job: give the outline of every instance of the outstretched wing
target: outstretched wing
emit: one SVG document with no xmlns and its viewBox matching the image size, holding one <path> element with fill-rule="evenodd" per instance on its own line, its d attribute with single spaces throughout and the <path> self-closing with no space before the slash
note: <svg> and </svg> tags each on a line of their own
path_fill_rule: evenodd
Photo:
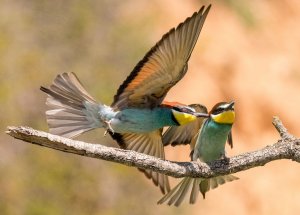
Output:
<svg viewBox="0 0 300 215">
<path fill-rule="evenodd" d="M 144 57 L 136 66 L 131 73 L 119 88 L 114 98 L 113 107 L 120 110 L 130 107 L 151 108 L 158 106 L 162 101 L 171 87 L 175 85 L 185 74 L 187 70 L 187 63 L 190 57 L 211 6 L 209 5 L 206 10 L 204 6 L 197 12 L 176 27 L 172 29 L 167 33 L 161 39 Z"/>
<path fill-rule="evenodd" d="M 193 144 L 194 143 L 193 139 L 196 139 L 196 135 L 197 135 L 202 125 L 204 119 L 206 118 L 199 118 L 193 122 L 187 124 L 182 126 L 172 126 L 167 129 L 163 136 L 163 142 L 164 146 L 170 145 L 174 146 L 179 145 Z M 190 107 L 195 108 L 196 112 L 203 113 L 207 113 L 207 108 L 204 106 L 200 104 L 191 104 Z M 192 150 L 195 146 L 191 146 Z"/>
<path fill-rule="evenodd" d="M 118 134 L 120 133 L 110 133 L 115 140 L 117 141 L 121 148 L 127 149 L 135 151 L 153 156 L 163 159 L 165 159 L 164 150 L 162 143 L 162 137 L 161 130 L 157 130 L 152 132 L 140 134 L 132 133 Z M 170 187 L 169 182 L 167 176 L 150 170 L 138 169 L 141 171 L 149 178 L 153 181 L 155 185 L 159 187 L 164 194 L 170 191 Z"/>
</svg>

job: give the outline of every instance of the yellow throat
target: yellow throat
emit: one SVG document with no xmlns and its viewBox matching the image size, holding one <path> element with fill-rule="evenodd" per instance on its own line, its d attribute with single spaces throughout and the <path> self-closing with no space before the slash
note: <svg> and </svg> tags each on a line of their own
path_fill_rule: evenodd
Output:
<svg viewBox="0 0 300 215">
<path fill-rule="evenodd" d="M 215 115 L 212 114 L 211 116 L 213 120 L 214 121 L 221 124 L 233 124 L 235 119 L 235 112 L 231 110 L 229 110 L 224 112 L 223 112 L 219 114 Z"/>
<path fill-rule="evenodd" d="M 181 125 L 183 125 L 196 120 L 197 118 L 197 117 L 191 114 L 181 112 L 174 110 L 172 110 L 174 116 L 177 122 Z"/>
</svg>

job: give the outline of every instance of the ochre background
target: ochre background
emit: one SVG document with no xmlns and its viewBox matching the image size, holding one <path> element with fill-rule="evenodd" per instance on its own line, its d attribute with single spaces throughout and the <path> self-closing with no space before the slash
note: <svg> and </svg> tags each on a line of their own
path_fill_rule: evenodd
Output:
<svg viewBox="0 0 300 215">
<path fill-rule="evenodd" d="M 216 102 L 234 100 L 236 104 L 237 120 L 233 129 L 234 149 L 227 149 L 229 156 L 259 149 L 277 142 L 278 134 L 271 124 L 272 116 L 277 115 L 294 135 L 299 136 L 300 85 L 300 2 L 295 0 L 285 1 L 276 0 L 270 1 L 255 0 L 251 1 L 228 0 L 224 1 L 176 1 L 172 0 L 136 1 L 87 1 L 83 0 L 65 1 L 56 1 L 24 0 L 14 1 L 2 0 L 0 8 L 0 143 L 0 214 L 102 214 L 106 215 L 125 214 L 266 214 L 297 214 L 300 210 L 300 165 L 291 161 L 282 160 L 236 174 L 241 180 L 227 184 L 209 192 L 205 200 L 199 199 L 196 205 L 190 206 L 186 200 L 180 208 L 156 205 L 156 201 L 161 197 L 161 193 L 135 169 L 99 160 L 64 153 L 28 144 L 15 140 L 4 134 L 7 125 L 24 125 L 43 130 L 47 130 L 44 112 L 47 108 L 45 104 L 45 95 L 39 91 L 40 85 L 49 85 L 57 74 L 63 72 L 75 72 L 91 94 L 106 104 L 110 104 L 118 87 L 141 58 L 170 28 L 176 26 L 204 4 L 213 4 L 189 63 L 189 70 L 183 80 L 174 87 L 167 96 L 168 101 L 179 101 L 183 103 L 203 103 L 210 109 Z M 108 137 L 103 137 L 103 130 L 99 129 L 79 137 L 81 140 L 113 146 L 118 146 Z M 187 161 L 189 152 L 188 147 L 180 147 L 176 149 L 169 147 L 166 149 L 167 159 Z M 172 186 L 179 181 L 172 179 Z"/>
</svg>

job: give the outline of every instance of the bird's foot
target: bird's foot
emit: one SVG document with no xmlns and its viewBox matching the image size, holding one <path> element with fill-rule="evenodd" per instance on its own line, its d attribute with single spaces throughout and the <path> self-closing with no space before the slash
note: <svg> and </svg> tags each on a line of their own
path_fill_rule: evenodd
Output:
<svg viewBox="0 0 300 215">
<path fill-rule="evenodd" d="M 229 163 L 230 159 L 231 158 L 227 157 L 225 153 L 223 154 L 221 154 L 220 160 L 223 160 L 227 163 Z"/>
<path fill-rule="evenodd" d="M 108 129 L 106 130 L 105 131 L 103 136 L 105 137 L 107 135 L 108 131 Z"/>
<path fill-rule="evenodd" d="M 108 132 L 112 133 L 113 135 L 115 133 L 112 127 L 111 126 L 111 122 L 109 121 L 105 121 L 106 127 L 107 125 L 107 130 L 105 131 L 104 136 L 106 136 Z"/>
</svg>

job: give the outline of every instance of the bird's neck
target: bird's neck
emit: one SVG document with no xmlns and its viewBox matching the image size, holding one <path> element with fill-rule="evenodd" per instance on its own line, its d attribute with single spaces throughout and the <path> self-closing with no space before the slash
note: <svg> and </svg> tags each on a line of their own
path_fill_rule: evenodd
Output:
<svg viewBox="0 0 300 215">
<path fill-rule="evenodd" d="M 171 109 L 167 108 L 156 108 L 152 111 L 156 112 L 158 118 L 161 123 L 165 125 L 163 126 L 178 126 L 178 123 L 174 117 Z"/>
</svg>

